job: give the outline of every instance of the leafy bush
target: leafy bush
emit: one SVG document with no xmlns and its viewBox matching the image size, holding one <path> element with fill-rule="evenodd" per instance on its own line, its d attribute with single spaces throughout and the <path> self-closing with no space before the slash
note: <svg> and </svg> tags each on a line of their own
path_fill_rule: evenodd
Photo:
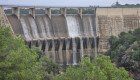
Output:
<svg viewBox="0 0 140 80">
<path fill-rule="evenodd" d="M 79 67 L 75 68 L 74 66 L 70 66 L 66 71 L 66 72 L 55 77 L 55 80 L 132 80 L 134 79 L 130 78 L 128 72 L 124 70 L 126 69 L 122 68 L 118 68 L 114 65 L 116 64 L 111 63 L 110 58 L 106 56 L 101 56 L 103 57 L 97 57 L 95 60 L 91 61 L 89 61 L 91 60 L 87 57 L 83 59 L 82 60 L 80 63 Z"/>
<path fill-rule="evenodd" d="M 24 42 L 19 36 L 13 37 L 11 32 L 9 28 L 8 27 L 6 28 L 0 26 L 0 80 L 38 80 L 42 79 L 42 75 L 39 70 L 40 68 L 37 64 L 37 59 L 38 55 L 32 50 L 27 47 L 24 43 Z"/>
</svg>

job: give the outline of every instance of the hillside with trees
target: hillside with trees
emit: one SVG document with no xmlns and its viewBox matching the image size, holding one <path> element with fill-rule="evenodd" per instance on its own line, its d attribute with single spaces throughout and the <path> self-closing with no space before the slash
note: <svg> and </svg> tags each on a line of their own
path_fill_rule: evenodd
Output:
<svg viewBox="0 0 140 80">
<path fill-rule="evenodd" d="M 109 41 L 110 45 L 110 49 L 106 54 L 107 56 L 111 56 L 110 57 L 112 61 L 112 62 L 116 63 L 118 67 L 124 67 L 128 72 L 129 70 L 129 72 L 131 76 L 132 77 L 136 80 L 140 80 L 140 28 L 139 28 L 134 31 L 129 31 L 128 33 L 124 32 L 120 33 L 121 34 L 117 37 L 113 37 L 115 36 L 110 37 Z"/>
<path fill-rule="evenodd" d="M 53 79 L 53 74 L 60 73 L 59 72 L 59 67 L 57 63 L 53 62 L 53 60 L 43 55 L 42 51 L 38 48 L 34 47 L 30 49 L 29 47 L 25 45 L 24 41 L 21 39 L 19 35 L 17 35 L 13 36 L 11 31 L 9 27 L 3 27 L 1 24 L 0 29 L 0 80 L 47 80 L 51 80 Z M 52 74 L 50 73 L 54 73 Z"/>
<path fill-rule="evenodd" d="M 66 70 L 66 72 L 63 71 L 64 72 L 60 74 L 59 72 L 61 71 L 59 65 L 48 58 L 37 48 L 29 48 L 25 45 L 23 40 L 17 35 L 18 36 L 13 36 L 11 33 L 10 29 L 7 27 L 2 27 L 1 25 L 0 30 L 0 80 L 118 80 L 116 79 L 123 80 L 132 80 L 134 79 L 130 78 L 128 72 L 123 68 L 118 68 L 114 65 L 116 64 L 111 63 L 110 58 L 106 56 L 98 57 L 97 58 L 90 61 L 90 59 L 86 57 L 80 62 L 79 66 L 69 66 Z"/>
<path fill-rule="evenodd" d="M 28 80 L 32 79 L 33 80 L 40 80 L 42 77 L 41 72 L 38 70 L 41 68 L 37 63 L 37 59 L 38 55 L 36 54 L 34 50 L 29 49 L 24 43 L 22 39 L 18 36 L 13 37 L 11 32 L 9 28 L 0 27 L 0 80 Z"/>
<path fill-rule="evenodd" d="M 66 72 L 55 77 L 55 80 L 132 80 L 134 79 L 130 78 L 128 72 L 124 70 L 126 69 L 122 68 L 118 68 L 114 65 L 116 64 L 111 63 L 110 58 L 106 56 L 103 56 L 99 57 L 95 58 L 97 59 L 93 59 L 91 62 L 90 59 L 87 57 L 86 57 L 80 62 L 78 67 L 71 66 L 67 68 Z"/>
</svg>

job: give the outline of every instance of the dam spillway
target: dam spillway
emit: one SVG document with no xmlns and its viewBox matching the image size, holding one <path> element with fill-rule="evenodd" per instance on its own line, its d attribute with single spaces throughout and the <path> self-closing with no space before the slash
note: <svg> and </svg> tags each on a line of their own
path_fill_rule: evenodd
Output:
<svg viewBox="0 0 140 80">
<path fill-rule="evenodd" d="M 99 54 L 104 53 L 110 48 L 108 40 L 110 36 L 114 36 L 118 37 L 118 36 L 122 31 L 127 32 L 130 30 L 135 30 L 135 29 L 140 27 L 140 8 L 138 7 L 100 7 L 94 8 L 95 14 L 82 14 L 82 8 L 78 6 L 78 10 L 79 10 L 77 14 L 66 14 L 66 8 L 61 7 L 62 9 L 60 10 L 62 10 L 60 14 L 51 14 L 51 8 L 44 7 L 45 9 L 45 13 L 43 14 L 35 14 L 35 8 L 31 7 L 26 7 L 29 8 L 29 14 L 21 14 L 19 8 L 23 6 L 17 7 L 13 6 L 12 9 L 12 14 L 8 15 L 5 15 L 4 11 L 1 7 L 0 9 L 2 13 L 0 15 L 3 24 L 11 26 L 11 30 L 16 34 L 20 34 L 23 39 L 24 40 L 26 45 L 27 45 L 31 48 L 35 46 L 40 48 L 44 53 L 44 54 L 58 63 L 64 65 L 62 64 L 71 65 L 77 65 L 81 58 L 85 57 L 83 56 L 96 57 L 97 55 L 97 51 L 98 53 Z"/>
<path fill-rule="evenodd" d="M 94 47 L 95 49 L 94 42 L 94 36 L 96 39 L 96 32 L 93 31 L 96 31 L 95 22 L 95 15 L 84 15 L 82 19 L 78 14 L 70 14 L 66 16 L 65 16 L 58 14 L 53 14 L 50 19 L 48 15 L 40 14 L 36 15 L 35 18 L 31 15 L 27 14 L 20 15 L 20 19 L 15 15 L 11 14 L 13 15 L 7 15 L 7 17 L 9 21 L 12 26 L 13 31 L 17 34 L 20 34 L 23 39 L 28 46 L 31 47 L 39 47 L 44 53 L 44 54 L 58 63 L 64 65 L 62 64 L 71 65 L 77 65 L 81 58 L 82 58 L 87 55 L 87 56 L 91 56 L 94 57 Z"/>
</svg>

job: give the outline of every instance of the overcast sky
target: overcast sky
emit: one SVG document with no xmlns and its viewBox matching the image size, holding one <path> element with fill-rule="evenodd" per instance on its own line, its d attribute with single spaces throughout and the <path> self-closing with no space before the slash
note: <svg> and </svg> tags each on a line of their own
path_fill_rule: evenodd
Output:
<svg viewBox="0 0 140 80">
<path fill-rule="evenodd" d="M 117 0 L 0 0 L 0 5 L 19 5 L 24 6 L 22 5 L 27 6 L 61 6 L 65 7 L 70 6 L 76 6 L 80 7 L 81 6 L 82 7 L 83 5 L 83 7 L 91 5 L 95 6 L 93 5 L 98 6 L 96 5 L 103 6 L 109 6 L 116 2 Z M 135 4 L 139 3 L 140 5 L 140 0 L 118 0 L 121 5 L 122 4 L 126 4 L 127 3 L 131 4 Z"/>
</svg>

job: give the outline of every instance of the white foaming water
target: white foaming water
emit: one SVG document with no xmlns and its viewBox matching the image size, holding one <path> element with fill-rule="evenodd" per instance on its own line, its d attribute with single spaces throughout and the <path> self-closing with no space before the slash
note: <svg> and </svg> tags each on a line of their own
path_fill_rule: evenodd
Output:
<svg viewBox="0 0 140 80">
<path fill-rule="evenodd" d="M 84 31 L 84 34 L 87 36 L 85 37 L 92 36 L 93 38 L 94 34 L 93 28 L 92 17 L 91 16 L 87 16 L 83 18 Z"/>
<path fill-rule="evenodd" d="M 95 49 L 94 52 L 96 55 L 97 51 L 97 46 L 95 42 L 96 42 L 96 37 L 95 37 L 93 28 L 92 17 L 88 17 L 89 24 L 89 28 L 90 32 L 89 34 L 93 37 L 94 37 L 94 45 Z M 90 53 L 88 51 L 88 56 L 90 56 Z M 89 38 L 87 43 L 89 44 Z"/>
<path fill-rule="evenodd" d="M 49 25 L 48 21 L 46 17 L 43 17 L 43 19 L 45 23 L 46 33 L 48 37 L 52 37 L 50 33 Z"/>
<path fill-rule="evenodd" d="M 69 56 L 67 52 L 66 55 L 66 61 L 67 59 L 66 65 L 69 65 Z"/>
<path fill-rule="evenodd" d="M 77 65 L 77 64 L 76 60 L 77 62 L 76 57 L 76 47 L 75 38 L 72 38 L 72 40 L 73 44 L 72 42 L 73 48 L 73 65 Z"/>
<path fill-rule="evenodd" d="M 97 29 L 95 33 L 93 27 L 94 25 L 93 24 L 92 17 L 90 16 L 86 16 L 84 19 L 83 17 L 84 27 L 85 32 L 84 32 L 88 38 L 90 34 L 94 39 L 94 53 L 93 53 L 96 58 L 97 56 L 97 41 L 96 39 Z M 90 40 L 88 40 L 87 43 L 90 43 L 88 41 Z M 91 55 L 89 54 L 88 54 L 89 56 Z M 90 33 L 87 33 L 88 32 Z"/>
<path fill-rule="evenodd" d="M 74 36 L 75 37 L 80 37 L 80 25 L 78 19 L 76 19 L 76 16 L 70 15 L 72 16 L 68 16 L 66 17 L 68 28 L 69 36 L 72 37 L 72 41 L 73 51 L 73 65 L 77 65 L 77 61 L 76 54 L 77 53 L 76 48 L 76 44 Z M 83 54 L 82 55 L 83 57 Z"/>
<path fill-rule="evenodd" d="M 41 21 L 41 17 L 39 17 L 39 26 L 40 24 L 42 34 L 44 39 L 48 38 L 46 36 L 45 28 L 43 27 L 45 27 L 42 20 Z"/>
<path fill-rule="evenodd" d="M 91 17 L 87 18 L 89 19 L 90 25 L 90 30 L 91 36 L 96 36 L 94 34 L 93 25 Z"/>
<path fill-rule="evenodd" d="M 66 17 L 68 28 L 69 36 L 72 37 L 76 37 L 80 36 L 80 28 L 79 30 L 80 26 L 79 23 L 75 16 L 68 16 Z"/>
<path fill-rule="evenodd" d="M 20 19 L 23 30 L 25 38 L 31 40 L 32 38 L 30 32 L 27 30 L 29 30 L 25 21 L 22 16 Z"/>
<path fill-rule="evenodd" d="M 80 41 L 81 53 L 81 59 L 84 58 L 83 47 L 83 41 L 81 37 L 80 36 Z"/>
<path fill-rule="evenodd" d="M 33 36 L 35 37 L 33 38 L 39 39 L 40 38 L 38 33 L 37 28 L 35 21 L 32 17 L 28 17 L 31 27 Z"/>
</svg>

